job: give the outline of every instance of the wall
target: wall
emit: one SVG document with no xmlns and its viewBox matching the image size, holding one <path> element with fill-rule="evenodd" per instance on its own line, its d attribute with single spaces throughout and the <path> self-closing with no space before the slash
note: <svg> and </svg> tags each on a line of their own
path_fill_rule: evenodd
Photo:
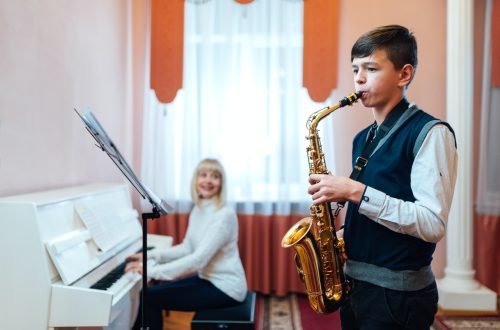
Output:
<svg viewBox="0 0 500 330">
<path fill-rule="evenodd" d="M 122 0 L 75 0 L 71 1 L 37 0 L 10 1 L 0 0 L 0 73 L 0 196 L 4 196 L 98 181 L 123 181 L 123 176 L 105 154 L 94 146 L 92 137 L 86 132 L 82 123 L 73 110 L 85 111 L 89 106 L 126 159 L 132 160 L 134 143 L 138 128 L 133 126 L 132 107 L 133 99 L 132 72 L 131 2 Z"/>
</svg>

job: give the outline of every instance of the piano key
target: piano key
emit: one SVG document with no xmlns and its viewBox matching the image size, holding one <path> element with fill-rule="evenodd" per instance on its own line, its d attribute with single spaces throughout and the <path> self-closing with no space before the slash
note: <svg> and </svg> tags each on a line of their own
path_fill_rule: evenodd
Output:
<svg viewBox="0 0 500 330">
<path fill-rule="evenodd" d="M 127 263 L 127 261 L 125 261 L 116 267 L 106 275 L 91 286 L 90 287 L 91 289 L 106 290 L 121 277 L 124 273 L 125 268 Z"/>
</svg>

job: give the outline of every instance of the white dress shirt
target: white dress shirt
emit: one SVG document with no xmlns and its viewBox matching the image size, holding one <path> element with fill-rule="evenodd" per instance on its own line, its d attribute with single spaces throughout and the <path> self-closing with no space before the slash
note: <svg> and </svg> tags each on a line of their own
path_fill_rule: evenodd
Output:
<svg viewBox="0 0 500 330">
<path fill-rule="evenodd" d="M 389 196 L 383 192 L 368 186 L 361 200 L 359 207 L 359 213 L 395 232 L 406 234 L 416 237 L 428 242 L 436 243 L 444 236 L 457 176 L 457 153 L 454 136 L 445 125 L 437 124 L 429 132 L 415 157 L 411 172 L 411 188 L 416 201 L 412 202 L 405 201 Z"/>
</svg>

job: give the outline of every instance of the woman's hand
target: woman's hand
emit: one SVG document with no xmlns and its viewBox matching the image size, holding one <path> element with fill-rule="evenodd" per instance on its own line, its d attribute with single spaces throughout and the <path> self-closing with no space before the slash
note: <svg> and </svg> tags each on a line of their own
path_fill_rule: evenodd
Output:
<svg viewBox="0 0 500 330">
<path fill-rule="evenodd" d="M 142 253 L 137 253 L 127 257 L 126 260 L 129 261 L 126 266 L 125 268 L 125 272 L 136 272 L 142 275 L 143 271 L 143 264 L 142 262 L 143 258 Z"/>
<path fill-rule="evenodd" d="M 138 261 L 142 262 L 143 258 L 143 256 L 141 252 L 139 253 L 138 253 L 131 255 L 126 258 L 127 261 Z"/>
<path fill-rule="evenodd" d="M 142 275 L 143 271 L 143 265 L 142 261 L 132 261 L 128 263 L 127 264 L 125 268 L 125 272 L 136 272 Z"/>
</svg>

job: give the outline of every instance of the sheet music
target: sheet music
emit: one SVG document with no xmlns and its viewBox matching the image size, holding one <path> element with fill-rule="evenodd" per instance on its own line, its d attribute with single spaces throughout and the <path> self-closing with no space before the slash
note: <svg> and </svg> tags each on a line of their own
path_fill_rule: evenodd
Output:
<svg viewBox="0 0 500 330">
<path fill-rule="evenodd" d="M 98 210 L 92 210 L 92 207 L 83 203 L 77 203 L 75 206 L 76 211 L 89 231 L 92 238 L 98 247 L 104 252 L 108 251 L 119 243 L 123 238 L 121 231 L 117 230 L 120 226 L 119 218 L 115 216 L 106 217 L 106 211 L 104 208 L 97 206 Z"/>
<path fill-rule="evenodd" d="M 87 130 L 94 138 L 98 144 L 98 147 L 107 154 L 143 198 L 149 200 L 153 207 L 163 214 L 167 214 L 174 209 L 167 203 L 159 198 L 140 182 L 132 169 L 109 137 L 100 123 L 91 111 L 87 111 L 82 115 L 75 109 L 75 111 L 85 124 Z"/>
</svg>

